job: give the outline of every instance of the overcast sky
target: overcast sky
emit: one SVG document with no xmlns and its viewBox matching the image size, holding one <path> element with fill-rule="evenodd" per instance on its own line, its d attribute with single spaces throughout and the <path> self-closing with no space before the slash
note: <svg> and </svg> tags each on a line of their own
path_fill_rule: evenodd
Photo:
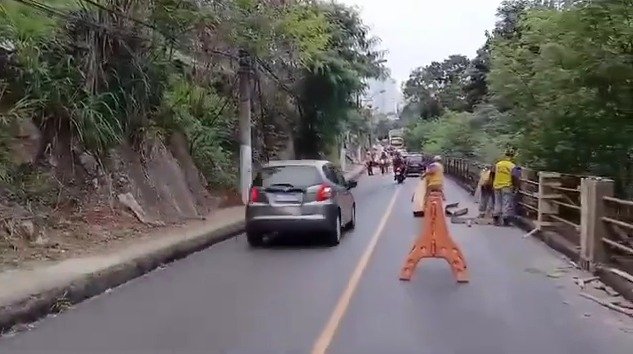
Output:
<svg viewBox="0 0 633 354">
<path fill-rule="evenodd" d="M 495 11 L 502 0 L 335 0 L 341 3 L 359 6 L 364 22 L 372 28 L 372 33 L 382 39 L 381 47 L 389 52 L 387 58 L 392 77 L 400 83 L 406 80 L 411 70 L 416 67 L 426 65 L 433 61 L 440 61 L 452 54 L 463 54 L 471 58 L 475 55 L 477 50 L 485 41 L 485 30 L 493 28 L 495 21 Z"/>
</svg>

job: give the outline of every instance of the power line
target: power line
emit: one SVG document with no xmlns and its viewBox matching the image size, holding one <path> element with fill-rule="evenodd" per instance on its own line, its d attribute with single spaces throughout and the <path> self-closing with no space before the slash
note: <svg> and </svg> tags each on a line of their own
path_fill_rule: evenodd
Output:
<svg viewBox="0 0 633 354">
<path fill-rule="evenodd" d="M 103 5 L 91 0 L 79 0 L 96 7 L 100 9 L 115 15 L 120 16 L 133 22 L 146 27 L 152 29 L 156 31 L 167 38 L 173 40 L 177 40 L 168 34 L 164 33 L 156 26 L 146 22 L 127 15 L 119 11 L 115 10 Z"/>
<path fill-rule="evenodd" d="M 13 0 L 13 1 L 35 9 L 48 15 L 52 15 L 68 21 L 76 21 L 94 28 L 103 30 L 112 34 L 119 34 L 117 37 L 120 39 L 125 39 L 125 38 L 117 32 L 124 32 L 119 29 L 108 26 L 69 14 L 34 0 Z M 132 38 L 144 40 L 148 40 L 131 32 L 128 33 L 126 32 L 127 38 Z"/>
<path fill-rule="evenodd" d="M 120 39 L 133 38 L 149 42 L 151 42 L 148 38 L 142 37 L 130 31 L 126 31 L 82 18 L 76 17 L 35 0 L 12 0 L 18 3 L 28 6 L 46 14 L 52 15 L 68 21 L 77 21 L 84 24 L 107 32 L 114 35 Z M 111 14 L 116 15 L 157 32 L 168 39 L 176 40 L 175 38 L 161 31 L 155 26 L 146 22 L 127 15 L 90 0 L 79 0 L 96 7 Z M 266 63 L 259 58 L 255 58 L 256 62 L 268 75 L 284 91 L 297 100 L 302 100 L 294 91 L 283 82 Z M 215 54 L 234 59 L 239 59 L 234 54 L 214 49 L 205 49 L 205 53 L 210 54 Z M 220 115 L 226 106 L 226 101 L 218 113 Z M 226 4 L 222 3 L 216 3 L 226 10 Z"/>
<path fill-rule="evenodd" d="M 110 13 L 121 17 L 129 20 L 133 22 L 151 29 L 157 32 L 166 38 L 174 42 L 178 42 L 178 39 L 169 34 L 162 31 L 156 26 L 147 22 L 138 19 L 127 15 L 121 12 L 98 3 L 92 0 L 79 0 L 81 1 L 99 8 Z M 208 50 L 206 51 L 232 58 L 237 59 L 238 57 L 232 54 L 216 50 Z M 221 2 L 218 2 L 213 5 L 219 5 L 225 10 L 229 9 L 226 4 Z"/>
<path fill-rule="evenodd" d="M 68 16 L 68 15 L 56 9 L 49 6 L 33 0 L 12 0 L 18 3 L 22 4 L 40 11 L 50 15 L 54 15 L 58 17 L 66 18 L 67 20 Z"/>
<path fill-rule="evenodd" d="M 66 20 L 77 20 L 88 25 L 107 31 L 111 34 L 116 32 L 114 28 L 97 23 L 93 21 L 88 21 L 82 18 L 77 18 L 67 13 L 58 10 L 34 0 L 12 0 L 14 1 L 30 7 L 50 15 L 53 15 Z M 111 10 L 91 0 L 81 0 L 98 7 L 103 10 L 113 14 L 120 15 L 140 25 L 148 27 L 157 31 L 162 34 L 156 27 L 144 22 Z M 229 98 L 225 97 L 221 104 L 220 108 L 215 112 L 212 121 L 215 122 L 221 115 L 229 104 Z M 222 55 L 231 58 L 237 58 L 235 55 L 217 50 L 212 49 L 210 50 L 205 50 L 206 53 L 210 53 Z M 130 32 L 128 38 L 130 37 L 142 40 L 149 41 L 149 39 L 136 35 Z M 235 89 L 238 80 L 236 75 L 236 77 L 231 85 L 231 92 Z M 120 36 L 119 35 L 119 39 L 126 39 Z"/>
<path fill-rule="evenodd" d="M 226 107 L 227 107 L 230 100 L 229 97 L 224 96 L 223 100 L 222 105 L 218 111 L 214 113 L 214 116 L 211 121 L 211 124 L 214 124 L 224 111 Z M 239 76 L 236 75 L 235 79 L 234 79 L 230 89 L 231 93 L 232 94 L 236 87 L 238 82 Z"/>
<path fill-rule="evenodd" d="M 35 9 L 46 14 L 55 16 L 68 21 L 77 21 L 91 27 L 102 30 L 120 39 L 125 39 L 132 38 L 148 42 L 152 42 L 148 38 L 140 36 L 131 31 L 127 31 L 83 18 L 77 17 L 59 10 L 35 0 L 13 0 L 13 1 Z M 161 31 L 155 26 L 146 22 L 121 13 L 90 0 L 80 0 L 97 7 L 112 14 L 125 18 L 140 25 L 155 31 L 166 38 L 175 41 L 176 43 L 177 39 Z M 234 54 L 214 49 L 204 50 L 208 54 L 215 54 L 234 59 L 238 58 Z"/>
<path fill-rule="evenodd" d="M 110 33 L 123 32 L 119 29 L 82 18 L 78 18 L 49 6 L 35 0 L 12 0 L 14 1 L 41 11 L 58 17 L 67 20 L 75 20 L 90 26 L 106 31 Z M 177 41 L 177 39 L 169 34 L 163 32 L 156 26 L 123 13 L 107 7 L 92 0 L 79 0 L 96 7 L 111 14 L 119 16 L 140 25 L 153 30 L 170 40 Z M 269 66 L 260 59 L 256 58 L 257 63 L 274 79 L 283 90 L 292 95 L 295 96 L 293 91 L 279 79 L 279 77 L 271 70 Z M 204 49 L 206 53 L 221 55 L 233 59 L 238 59 L 237 55 L 228 52 L 224 52 L 216 49 Z M 133 38 L 149 41 L 149 39 L 139 36 L 128 30 L 126 36 Z M 219 5 L 227 10 L 227 4 L 219 2 L 213 5 Z M 124 39 L 121 35 L 119 38 Z"/>
<path fill-rule="evenodd" d="M 300 99 L 291 88 L 290 88 L 280 80 L 278 76 L 274 73 L 270 67 L 260 59 L 259 58 L 255 58 L 256 61 L 268 74 L 277 84 L 283 90 L 290 95 L 296 99 L 300 100 Z"/>
</svg>

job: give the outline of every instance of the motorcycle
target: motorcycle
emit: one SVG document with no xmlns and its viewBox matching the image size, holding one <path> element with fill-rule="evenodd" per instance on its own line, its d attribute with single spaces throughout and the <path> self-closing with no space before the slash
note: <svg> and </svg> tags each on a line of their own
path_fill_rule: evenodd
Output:
<svg viewBox="0 0 633 354">
<path fill-rule="evenodd" d="M 399 167 L 395 168 L 395 180 L 396 180 L 398 184 L 402 184 L 404 181 L 406 177 L 403 169 L 401 166 L 397 166 Z"/>
</svg>

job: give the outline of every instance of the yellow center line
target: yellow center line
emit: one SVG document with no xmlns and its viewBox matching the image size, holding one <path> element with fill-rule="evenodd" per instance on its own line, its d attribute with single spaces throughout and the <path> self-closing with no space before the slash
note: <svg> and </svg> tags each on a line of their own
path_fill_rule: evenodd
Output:
<svg viewBox="0 0 633 354">
<path fill-rule="evenodd" d="M 392 197 L 384 215 L 352 274 L 349 280 L 346 288 L 339 299 L 326 325 L 314 345 L 311 354 L 325 354 L 349 306 L 352 297 L 358 285 L 363 273 L 367 266 L 389 217 L 393 210 L 394 205 L 401 188 L 398 188 Z"/>
</svg>

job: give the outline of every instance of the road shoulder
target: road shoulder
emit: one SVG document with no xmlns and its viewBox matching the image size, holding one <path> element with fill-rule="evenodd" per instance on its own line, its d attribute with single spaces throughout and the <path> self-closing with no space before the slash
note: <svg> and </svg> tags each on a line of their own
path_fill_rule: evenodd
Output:
<svg viewBox="0 0 633 354">
<path fill-rule="evenodd" d="M 117 245 L 97 255 L 87 255 L 58 262 L 38 265 L 32 267 L 5 271 L 0 273 L 0 333 L 10 330 L 17 325 L 32 322 L 50 313 L 62 311 L 69 306 L 104 292 L 155 269 L 162 265 L 184 257 L 232 237 L 242 233 L 244 229 L 244 206 L 219 209 L 203 221 L 194 221 L 180 227 L 171 227 L 144 235 L 122 245 Z M 364 173 L 364 166 L 352 166 L 346 174 L 347 179 L 356 180 Z"/>
<path fill-rule="evenodd" d="M 183 257 L 241 233 L 244 228 L 244 207 L 233 207 L 219 210 L 206 220 L 179 229 L 163 230 L 138 239 L 124 247 L 113 249 L 104 254 L 71 259 L 26 270 L 24 269 L 12 270 L 0 273 L 0 331 L 5 331 L 18 324 L 31 322 L 50 313 L 62 311 L 67 306 L 82 301 L 144 274 L 162 265 Z"/>
</svg>

